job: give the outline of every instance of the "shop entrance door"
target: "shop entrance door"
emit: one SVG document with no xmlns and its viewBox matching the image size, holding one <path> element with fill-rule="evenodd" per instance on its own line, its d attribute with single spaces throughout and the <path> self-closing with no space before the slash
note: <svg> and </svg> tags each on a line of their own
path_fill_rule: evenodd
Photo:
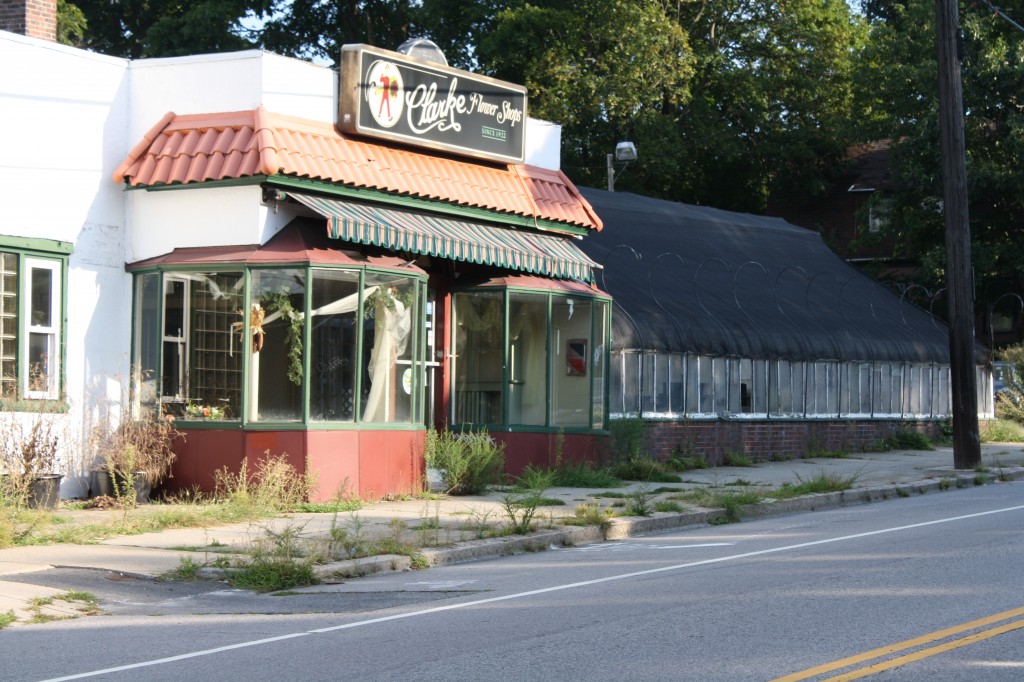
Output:
<svg viewBox="0 0 1024 682">
<path fill-rule="evenodd" d="M 436 375 L 440 364 L 437 360 L 436 346 L 437 310 L 436 291 L 428 288 L 425 315 L 425 354 L 423 389 L 424 401 L 423 415 L 425 424 L 428 429 L 434 427 Z"/>
</svg>

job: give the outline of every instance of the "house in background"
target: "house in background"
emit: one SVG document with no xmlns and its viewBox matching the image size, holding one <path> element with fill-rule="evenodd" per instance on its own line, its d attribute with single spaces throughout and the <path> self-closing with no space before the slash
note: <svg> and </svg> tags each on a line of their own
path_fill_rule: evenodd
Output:
<svg viewBox="0 0 1024 682">
<path fill-rule="evenodd" d="M 81 495 L 91 461 L 87 436 L 98 427 L 144 414 L 171 417 L 185 436 L 174 471 L 174 486 L 212 488 L 216 471 L 278 453 L 318 478 L 317 499 L 327 499 L 343 489 L 366 498 L 414 492 L 422 484 L 424 439 L 427 426 L 480 427 L 507 443 L 509 470 L 548 459 L 557 440 L 567 458 L 589 458 L 607 432 L 605 374 L 611 300 L 594 286 L 596 265 L 576 246 L 602 222 L 558 167 L 559 127 L 527 118 L 524 89 L 391 52 L 357 46 L 348 51 L 343 72 L 258 51 L 131 62 L 0 31 L 0 59 L 20 67 L 7 73 L 0 88 L 10 138 L 1 177 L 13 205 L 0 234 L 4 270 L 4 372 L 13 410 L 65 409 L 79 448 L 66 451 L 64 495 Z"/>
</svg>

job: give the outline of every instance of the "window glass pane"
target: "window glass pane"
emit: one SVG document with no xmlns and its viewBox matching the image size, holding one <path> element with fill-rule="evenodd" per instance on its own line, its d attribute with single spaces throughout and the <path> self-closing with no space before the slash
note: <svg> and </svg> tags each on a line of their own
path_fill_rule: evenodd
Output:
<svg viewBox="0 0 1024 682">
<path fill-rule="evenodd" d="M 625 414 L 640 414 L 640 369 L 641 355 L 637 353 L 623 353 L 623 405 Z"/>
<path fill-rule="evenodd" d="M 589 426 L 590 416 L 590 388 L 591 358 L 592 300 L 555 296 L 552 300 L 552 327 L 553 349 L 551 356 L 551 386 L 552 424 L 559 426 Z"/>
<path fill-rule="evenodd" d="M 685 411 L 688 413 L 699 413 L 699 398 L 700 356 L 694 355 L 686 355 L 686 361 L 685 384 Z"/>
<path fill-rule="evenodd" d="M 237 419 L 241 417 L 241 383 L 246 334 L 254 320 L 252 315 L 242 320 L 244 278 L 240 272 L 208 272 L 177 276 L 186 277 L 183 330 L 187 344 L 174 337 L 165 336 L 163 366 L 168 367 L 168 349 L 179 354 L 176 362 L 185 364 L 186 385 L 183 391 L 184 399 L 164 404 L 169 409 L 179 410 L 185 418 L 206 420 Z M 176 332 L 176 328 L 165 325 L 165 332 Z M 170 300 L 176 306 L 180 304 L 175 298 Z M 165 300 L 168 287 L 165 282 Z"/>
<path fill-rule="evenodd" d="M 355 392 L 359 297 L 359 273 L 334 270 L 318 270 L 313 272 L 310 341 L 311 362 L 310 419 L 316 421 L 353 421 L 355 414 Z"/>
<path fill-rule="evenodd" d="M 509 307 L 509 422 L 515 424 L 546 425 L 547 387 L 547 296 L 511 293 Z"/>
<path fill-rule="evenodd" d="M 725 358 L 713 358 L 712 362 L 713 364 L 714 396 L 714 405 L 711 412 L 719 414 L 729 411 L 728 399 L 729 365 Z"/>
<path fill-rule="evenodd" d="M 25 386 L 29 398 L 57 398 L 57 380 L 59 369 L 58 327 L 59 273 L 57 262 L 27 259 L 25 264 L 29 274 L 26 290 L 29 330 L 26 362 L 23 367 L 27 372 Z"/>
<path fill-rule="evenodd" d="M 594 349 L 592 353 L 593 363 L 592 427 L 597 428 L 603 428 L 605 416 L 604 395 L 605 373 L 605 358 L 607 338 L 607 320 L 608 304 L 603 301 L 595 301 L 594 340 L 593 338 Z"/>
<path fill-rule="evenodd" d="M 17 352 L 17 283 L 18 255 L 11 253 L 0 253 L 0 397 L 12 399 L 17 397 L 17 374 L 16 370 Z"/>
<path fill-rule="evenodd" d="M 48 268 L 31 268 L 31 290 L 30 313 L 31 325 L 36 326 L 48 327 L 52 325 L 53 289 L 54 271 Z"/>
<path fill-rule="evenodd" d="M 685 411 L 684 394 L 685 368 L 685 356 L 674 354 L 670 360 L 671 383 L 670 388 L 670 411 L 676 415 L 681 414 Z"/>
<path fill-rule="evenodd" d="M 458 423 L 486 424 L 502 422 L 503 331 L 504 315 L 503 295 L 499 293 L 470 292 L 456 294 L 454 298 L 453 361 L 454 392 L 453 409 L 453 422 Z"/>
<path fill-rule="evenodd" d="M 713 359 L 706 356 L 700 356 L 699 361 L 699 394 L 697 406 L 697 412 L 704 414 L 709 414 L 714 412 L 713 396 L 714 396 L 713 375 Z"/>
<path fill-rule="evenodd" d="M 641 387 L 642 391 L 641 400 L 641 411 L 646 414 L 655 411 L 655 365 L 656 355 L 644 354 L 640 356 L 641 358 Z"/>
<path fill-rule="evenodd" d="M 303 375 L 303 315 L 305 304 L 305 271 L 297 269 L 253 270 L 252 277 L 250 328 L 252 336 L 252 352 L 250 362 L 250 419 L 263 421 L 298 421 L 302 419 Z M 194 356 L 211 355 L 206 348 L 194 350 Z"/>
<path fill-rule="evenodd" d="M 611 354 L 610 365 L 609 413 L 613 414 L 621 414 L 625 412 L 624 403 L 624 354 L 620 352 Z"/>
<path fill-rule="evenodd" d="M 134 305 L 134 343 L 132 368 L 135 409 L 135 415 L 155 415 L 158 401 L 157 381 L 159 369 L 159 355 L 161 341 L 159 337 L 159 275 L 152 273 L 136 276 L 134 284 L 135 288 Z"/>
<path fill-rule="evenodd" d="M 52 381 L 54 376 L 55 352 L 55 336 L 50 333 L 31 332 L 29 336 L 28 357 L 28 391 L 35 393 L 50 393 L 52 388 Z"/>
<path fill-rule="evenodd" d="M 187 280 L 169 277 L 164 280 L 164 304 L 163 308 L 164 322 L 162 364 L 162 389 L 161 394 L 164 398 L 184 402 L 186 330 Z"/>
<path fill-rule="evenodd" d="M 414 355 L 416 348 L 414 328 L 418 329 L 424 322 L 420 319 L 417 281 L 409 277 L 366 273 L 363 310 L 362 383 L 362 421 L 387 423 L 396 422 L 410 423 L 414 420 L 412 397 L 418 389 L 421 379 L 419 374 L 420 362 Z"/>
</svg>

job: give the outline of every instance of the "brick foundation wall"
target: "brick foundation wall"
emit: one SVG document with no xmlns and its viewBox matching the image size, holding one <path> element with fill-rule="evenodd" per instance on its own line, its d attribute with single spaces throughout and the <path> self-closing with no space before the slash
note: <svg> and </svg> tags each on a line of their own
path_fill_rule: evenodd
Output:
<svg viewBox="0 0 1024 682">
<path fill-rule="evenodd" d="M 668 459 L 674 454 L 705 459 L 712 466 L 720 464 L 727 454 L 740 454 L 756 461 L 777 458 L 799 458 L 825 452 L 851 452 L 862 451 L 897 432 L 916 431 L 934 439 L 939 438 L 941 421 L 849 420 L 729 421 L 707 420 L 709 421 L 648 422 L 643 433 L 642 451 L 657 459 Z"/>
<path fill-rule="evenodd" d="M 21 34 L 27 36 L 56 42 L 57 33 L 57 5 L 56 0 L 0 0 L 0 30 Z"/>
</svg>

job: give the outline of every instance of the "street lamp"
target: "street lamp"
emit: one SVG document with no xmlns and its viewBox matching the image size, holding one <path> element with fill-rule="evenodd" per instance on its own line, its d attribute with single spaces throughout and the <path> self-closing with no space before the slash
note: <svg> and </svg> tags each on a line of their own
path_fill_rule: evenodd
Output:
<svg viewBox="0 0 1024 682">
<path fill-rule="evenodd" d="M 625 169 L 629 162 L 634 161 L 638 158 L 638 154 L 635 144 L 627 141 L 617 143 L 614 154 L 607 154 L 607 170 L 608 192 L 614 192 L 614 185 L 617 175 L 615 171 L 615 162 L 623 162 L 624 164 L 619 174 Z"/>
</svg>

